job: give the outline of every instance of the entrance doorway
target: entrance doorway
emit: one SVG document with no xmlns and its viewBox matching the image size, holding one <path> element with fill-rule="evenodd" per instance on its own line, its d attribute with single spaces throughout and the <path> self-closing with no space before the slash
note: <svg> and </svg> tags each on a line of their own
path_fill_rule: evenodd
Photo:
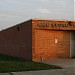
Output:
<svg viewBox="0 0 75 75">
<path fill-rule="evenodd" d="M 70 39 L 70 56 L 71 58 L 75 58 L 75 31 L 71 31 L 70 36 L 71 36 Z"/>
</svg>

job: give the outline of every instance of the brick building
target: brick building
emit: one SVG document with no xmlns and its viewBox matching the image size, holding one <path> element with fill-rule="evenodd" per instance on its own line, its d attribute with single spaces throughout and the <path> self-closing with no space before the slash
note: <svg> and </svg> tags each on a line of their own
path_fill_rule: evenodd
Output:
<svg viewBox="0 0 75 75">
<path fill-rule="evenodd" d="M 58 58 L 70 58 L 75 57 L 75 46 L 74 48 L 75 42 L 75 21 L 59 20 L 48 20 L 36 19 L 32 19 L 30 20 L 29 20 L 25 22 L 18 24 L 14 26 L 1 31 L 0 32 L 0 54 L 2 54 L 18 57 L 24 58 L 30 60 L 48 60 Z"/>
</svg>

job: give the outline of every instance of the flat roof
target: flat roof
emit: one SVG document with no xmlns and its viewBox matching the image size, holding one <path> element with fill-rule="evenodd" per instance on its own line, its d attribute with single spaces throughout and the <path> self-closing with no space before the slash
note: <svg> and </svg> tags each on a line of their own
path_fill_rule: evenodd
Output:
<svg viewBox="0 0 75 75">
<path fill-rule="evenodd" d="M 47 19 L 37 18 L 33 18 L 30 20 L 39 20 L 42 21 L 42 20 L 46 21 L 44 20 L 49 21 L 68 21 L 75 22 L 74 20 L 65 20 L 53 19 Z"/>
</svg>

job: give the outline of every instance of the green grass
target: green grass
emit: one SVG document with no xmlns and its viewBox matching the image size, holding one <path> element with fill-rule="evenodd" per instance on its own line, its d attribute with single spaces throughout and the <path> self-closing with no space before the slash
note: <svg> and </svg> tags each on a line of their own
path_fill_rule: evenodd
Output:
<svg viewBox="0 0 75 75">
<path fill-rule="evenodd" d="M 51 65 L 50 65 L 38 62 L 28 61 L 25 60 L 20 58 L 7 56 L 5 55 L 0 55 L 0 73 L 9 72 L 14 72 L 18 71 L 16 72 L 21 71 L 28 71 L 41 70 L 55 69 L 60 69 L 62 68 L 57 66 Z"/>
</svg>

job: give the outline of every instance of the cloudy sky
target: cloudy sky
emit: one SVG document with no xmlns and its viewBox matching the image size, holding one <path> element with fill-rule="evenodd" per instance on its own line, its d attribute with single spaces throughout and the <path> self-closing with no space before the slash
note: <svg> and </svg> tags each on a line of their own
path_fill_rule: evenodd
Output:
<svg viewBox="0 0 75 75">
<path fill-rule="evenodd" d="M 64 20 L 62 19 L 67 20 L 74 20 L 74 7 L 75 7 L 74 5 L 75 1 L 73 0 L 0 0 L 0 29 L 4 29 L 19 23 L 32 18 L 36 18 L 51 19 L 59 19 Z"/>
</svg>

